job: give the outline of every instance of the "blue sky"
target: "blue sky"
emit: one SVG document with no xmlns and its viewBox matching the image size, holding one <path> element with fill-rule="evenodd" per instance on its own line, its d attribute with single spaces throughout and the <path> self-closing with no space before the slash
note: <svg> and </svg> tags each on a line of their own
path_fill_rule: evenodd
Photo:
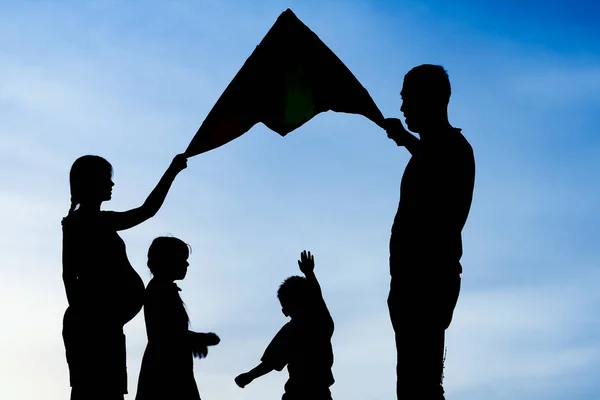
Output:
<svg viewBox="0 0 600 400">
<path fill-rule="evenodd" d="M 473 208 L 464 233 L 463 288 L 448 336 L 447 399 L 573 400 L 597 398 L 600 348 L 598 251 L 600 146 L 596 133 L 600 120 L 600 29 L 596 28 L 600 7 L 589 2 L 492 2 L 394 1 L 267 1 L 255 2 L 215 1 L 191 2 L 1 2 L 0 27 L 0 209 L 3 232 L 0 244 L 0 315 L 7 322 L 0 333 L 0 399 L 28 400 L 69 398 L 68 373 L 60 331 L 66 300 L 61 279 L 61 219 L 69 208 L 68 170 L 75 158 L 87 153 L 103 155 L 115 166 L 114 198 L 104 209 L 124 210 L 141 204 L 175 154 L 182 152 L 220 94 L 281 12 L 289 7 L 351 68 L 387 117 L 399 117 L 399 93 L 404 73 L 421 63 L 441 63 L 449 72 L 453 88 L 449 121 L 461 129 L 476 150 L 477 174 Z M 202 398 L 213 400 L 279 398 L 287 375 L 274 372 L 242 390 L 233 383 L 234 376 L 255 366 L 272 336 L 286 321 L 276 300 L 276 288 L 285 277 L 298 273 L 296 260 L 304 248 L 315 253 L 317 273 L 336 324 L 333 398 L 374 400 L 394 398 L 394 341 L 385 303 L 389 284 L 387 244 L 408 152 L 395 146 L 377 126 L 361 116 L 326 113 L 283 138 L 260 125 L 224 147 L 190 159 L 156 218 L 123 234 L 131 261 L 146 283 L 150 278 L 144 258 L 152 238 L 166 233 L 180 237 L 193 246 L 189 276 L 180 284 L 194 330 L 218 332 L 223 342 L 194 366 Z M 126 326 L 130 399 L 134 397 L 141 358 L 146 342 L 142 313 Z"/>
</svg>

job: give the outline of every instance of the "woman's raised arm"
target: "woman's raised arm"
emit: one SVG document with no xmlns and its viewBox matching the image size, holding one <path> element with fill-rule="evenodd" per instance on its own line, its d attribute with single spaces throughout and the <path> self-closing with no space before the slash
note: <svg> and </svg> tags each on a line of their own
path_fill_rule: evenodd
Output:
<svg viewBox="0 0 600 400">
<path fill-rule="evenodd" d="M 178 154 L 174 159 L 156 186 L 141 206 L 124 212 L 113 212 L 107 213 L 108 220 L 104 221 L 117 231 L 129 229 L 142 223 L 154 216 L 161 207 L 174 180 L 178 173 L 187 167 L 187 158 L 182 154 Z"/>
</svg>

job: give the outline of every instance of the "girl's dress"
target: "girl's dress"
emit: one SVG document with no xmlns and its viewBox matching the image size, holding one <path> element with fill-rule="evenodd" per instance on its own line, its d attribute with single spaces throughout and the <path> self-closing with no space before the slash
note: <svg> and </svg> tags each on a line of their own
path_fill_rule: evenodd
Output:
<svg viewBox="0 0 600 400">
<path fill-rule="evenodd" d="M 192 333 L 188 331 L 189 319 L 183 303 L 179 295 L 180 288 L 173 282 L 164 282 L 154 277 L 149 283 L 145 293 L 144 312 L 148 341 L 142 362 L 138 384 L 136 400 L 172 399 L 183 400 L 200 400 L 200 396 L 198 391 L 193 372 L 193 358 L 190 337 Z"/>
<path fill-rule="evenodd" d="M 143 303 L 143 281 L 131 266 L 127 257 L 125 244 L 115 229 L 110 227 L 107 222 L 110 212 L 83 213 L 76 211 L 63 219 L 63 275 L 68 285 L 69 306 L 65 313 L 63 321 L 63 337 L 69 369 L 70 384 L 74 391 L 80 393 L 101 393 L 118 395 L 127 394 L 126 347 L 123 326 L 133 318 L 141 310 Z"/>
</svg>

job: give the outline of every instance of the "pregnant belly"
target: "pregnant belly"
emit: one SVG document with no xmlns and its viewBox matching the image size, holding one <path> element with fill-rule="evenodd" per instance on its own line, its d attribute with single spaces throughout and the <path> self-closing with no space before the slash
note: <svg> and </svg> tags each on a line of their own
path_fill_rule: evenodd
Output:
<svg viewBox="0 0 600 400">
<path fill-rule="evenodd" d="M 144 285 L 142 280 L 140 277 L 132 267 L 128 267 L 124 273 L 121 280 L 118 307 L 119 312 L 123 325 L 133 319 L 140 311 L 143 305 Z"/>
</svg>

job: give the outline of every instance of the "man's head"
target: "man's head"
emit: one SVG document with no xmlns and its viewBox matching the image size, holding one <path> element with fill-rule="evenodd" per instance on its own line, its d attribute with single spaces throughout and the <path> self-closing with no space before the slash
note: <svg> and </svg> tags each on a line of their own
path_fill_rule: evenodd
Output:
<svg viewBox="0 0 600 400">
<path fill-rule="evenodd" d="M 277 295 L 281 305 L 283 314 L 292 318 L 299 316 L 305 311 L 307 301 L 308 283 L 305 277 L 297 276 L 291 276 L 284 281 L 280 286 L 278 290 Z"/>
<path fill-rule="evenodd" d="M 447 108 L 451 93 L 451 88 L 448 75 L 443 66 L 428 64 L 423 64 L 412 69 L 405 75 L 402 90 L 400 94 L 402 98 L 402 104 L 400 110 L 404 115 L 406 124 L 409 130 L 420 134 L 450 124 L 448 123 Z"/>
</svg>

